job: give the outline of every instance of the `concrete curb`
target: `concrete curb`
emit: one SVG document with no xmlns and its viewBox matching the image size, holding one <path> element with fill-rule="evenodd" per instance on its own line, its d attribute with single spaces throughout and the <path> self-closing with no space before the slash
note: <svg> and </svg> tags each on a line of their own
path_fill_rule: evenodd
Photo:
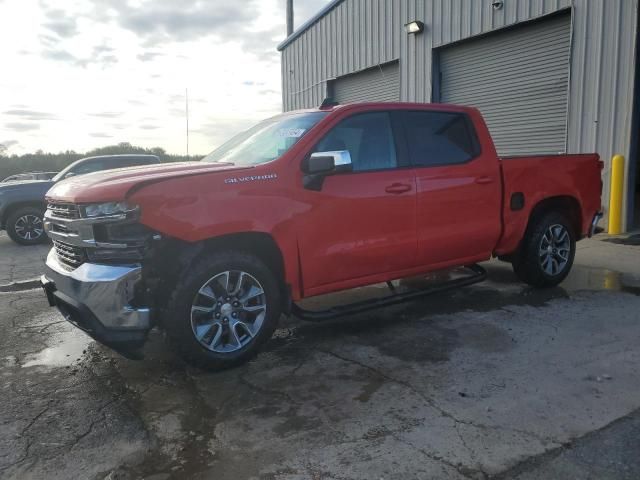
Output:
<svg viewBox="0 0 640 480">
<path fill-rule="evenodd" d="M 25 280 L 2 285 L 0 285 L 0 293 L 15 292 L 24 291 L 34 289 L 40 287 L 40 278 L 35 278 L 33 279 Z"/>
</svg>

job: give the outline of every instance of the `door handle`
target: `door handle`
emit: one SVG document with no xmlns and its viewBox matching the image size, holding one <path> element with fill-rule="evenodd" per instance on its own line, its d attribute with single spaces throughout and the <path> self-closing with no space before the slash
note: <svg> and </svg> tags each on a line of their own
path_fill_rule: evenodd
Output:
<svg viewBox="0 0 640 480">
<path fill-rule="evenodd" d="M 493 178 L 488 176 L 483 176 L 475 179 L 475 183 L 480 184 L 488 184 L 493 183 Z"/>
<path fill-rule="evenodd" d="M 411 185 L 399 183 L 395 183 L 391 185 L 390 185 L 385 188 L 386 193 L 397 194 L 401 194 L 407 192 L 411 190 Z"/>
</svg>

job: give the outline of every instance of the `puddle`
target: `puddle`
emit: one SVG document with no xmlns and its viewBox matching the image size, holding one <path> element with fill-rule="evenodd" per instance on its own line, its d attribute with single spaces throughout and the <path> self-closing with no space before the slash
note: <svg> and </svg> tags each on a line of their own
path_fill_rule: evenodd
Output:
<svg viewBox="0 0 640 480">
<path fill-rule="evenodd" d="M 640 295 L 640 277 L 600 268 L 593 268 L 576 265 L 568 277 L 561 285 L 565 289 L 571 291 L 589 290 L 594 291 L 615 291 Z"/>
<path fill-rule="evenodd" d="M 518 280 L 509 265 L 495 262 L 484 265 L 488 272 L 488 278 L 485 285 L 496 285 L 502 291 L 518 289 L 534 296 L 543 296 L 548 292 L 555 290 L 567 292 L 592 291 L 615 291 L 636 294 L 640 294 L 640 275 L 626 274 L 603 268 L 590 267 L 582 265 L 574 265 L 568 277 L 555 289 L 532 289 Z"/>
<path fill-rule="evenodd" d="M 627 237 L 622 238 L 618 237 L 603 239 L 602 241 L 611 243 L 616 244 L 630 246 L 640 246 L 640 234 L 634 234 L 636 235 L 631 235 Z"/>
<path fill-rule="evenodd" d="M 93 340 L 81 331 L 75 329 L 63 333 L 56 338 L 60 343 L 33 354 L 28 354 L 22 363 L 22 367 L 42 366 L 55 367 L 62 367 L 69 366 L 80 360 L 86 352 L 87 348 Z"/>
</svg>

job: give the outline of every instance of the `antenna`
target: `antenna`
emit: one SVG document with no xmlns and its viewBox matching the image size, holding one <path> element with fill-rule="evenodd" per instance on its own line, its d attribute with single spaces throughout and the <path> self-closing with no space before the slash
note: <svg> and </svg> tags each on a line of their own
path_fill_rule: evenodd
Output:
<svg viewBox="0 0 640 480">
<path fill-rule="evenodd" d="M 286 7 L 286 26 L 287 38 L 293 33 L 294 27 L 294 9 L 293 0 L 287 0 Z"/>
<path fill-rule="evenodd" d="M 188 93 L 188 89 L 185 89 L 186 114 L 186 150 L 187 160 L 189 160 L 189 108 Z"/>
</svg>

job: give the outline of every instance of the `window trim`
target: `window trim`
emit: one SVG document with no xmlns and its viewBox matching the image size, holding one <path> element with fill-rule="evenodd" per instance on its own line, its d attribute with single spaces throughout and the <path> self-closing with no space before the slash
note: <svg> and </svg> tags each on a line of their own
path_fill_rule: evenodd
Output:
<svg viewBox="0 0 640 480">
<path fill-rule="evenodd" d="M 401 111 L 401 121 L 403 133 L 403 139 L 405 143 L 406 152 L 408 164 L 413 168 L 431 168 L 447 166 L 455 167 L 468 164 L 480 158 L 483 154 L 483 148 L 478 136 L 478 133 L 472 120 L 468 113 L 464 112 L 448 110 L 409 109 Z M 407 127 L 409 113 L 421 113 L 438 114 L 440 113 L 456 115 L 463 118 L 465 126 L 473 143 L 474 155 L 464 162 L 458 162 L 454 163 L 446 162 L 436 163 L 427 165 L 414 163 L 410 152 Z"/>
<path fill-rule="evenodd" d="M 392 168 L 385 168 L 366 170 L 354 170 L 350 172 L 341 172 L 336 175 L 353 175 L 392 171 L 396 171 L 401 169 L 412 168 L 404 142 L 400 137 L 404 135 L 404 125 L 401 118 L 396 115 L 397 110 L 377 109 L 357 112 L 348 115 L 341 119 L 334 125 L 317 141 L 312 145 L 307 155 L 307 157 L 316 151 L 316 147 L 331 133 L 344 122 L 358 116 L 383 113 L 387 115 L 393 141 L 396 157 L 396 166 Z"/>
</svg>

